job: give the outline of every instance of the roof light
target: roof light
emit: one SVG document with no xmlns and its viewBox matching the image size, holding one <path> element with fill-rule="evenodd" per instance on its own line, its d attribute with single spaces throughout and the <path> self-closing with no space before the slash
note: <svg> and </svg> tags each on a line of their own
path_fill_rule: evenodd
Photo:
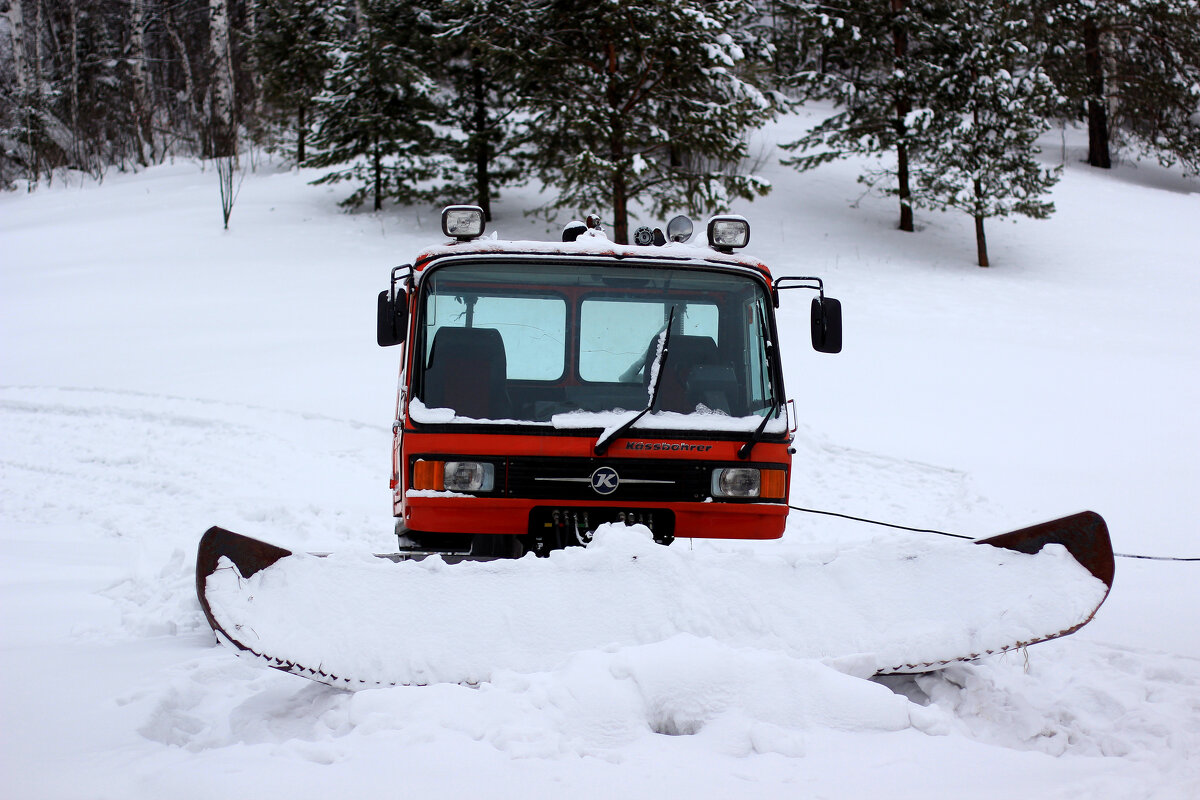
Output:
<svg viewBox="0 0 1200 800">
<path fill-rule="evenodd" d="M 693 225 L 690 219 L 684 215 L 679 215 L 670 220 L 667 226 L 666 238 L 672 242 L 685 242 L 689 240 L 693 233 Z"/>
<path fill-rule="evenodd" d="M 476 238 L 482 235 L 484 230 L 484 211 L 478 206 L 456 205 L 444 207 L 441 220 L 443 233 L 447 236 L 461 241 L 465 241 Z"/>
<path fill-rule="evenodd" d="M 576 242 L 580 235 L 587 231 L 588 229 L 584 222 L 577 220 L 573 220 L 564 227 L 562 234 L 562 242 Z"/>
<path fill-rule="evenodd" d="M 744 217 L 736 216 L 718 216 L 710 219 L 708 226 L 708 238 L 710 246 L 719 251 L 729 253 L 735 248 L 745 247 L 748 243 L 750 235 L 749 223 Z"/>
</svg>

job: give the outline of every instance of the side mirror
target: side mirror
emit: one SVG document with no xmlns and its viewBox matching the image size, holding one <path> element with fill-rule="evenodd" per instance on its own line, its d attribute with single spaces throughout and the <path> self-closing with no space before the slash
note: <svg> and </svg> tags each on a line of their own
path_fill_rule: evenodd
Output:
<svg viewBox="0 0 1200 800">
<path fill-rule="evenodd" d="M 812 299 L 811 308 L 811 331 L 812 345 L 818 352 L 835 354 L 841 352 L 842 346 L 842 318 L 840 301 L 827 297 L 817 297 Z"/>
<path fill-rule="evenodd" d="M 397 292 L 394 300 L 389 297 L 390 293 L 387 289 L 379 293 L 377 304 L 377 341 L 379 346 L 385 347 L 403 343 L 405 339 L 407 330 L 407 294 L 403 292 Z"/>
</svg>

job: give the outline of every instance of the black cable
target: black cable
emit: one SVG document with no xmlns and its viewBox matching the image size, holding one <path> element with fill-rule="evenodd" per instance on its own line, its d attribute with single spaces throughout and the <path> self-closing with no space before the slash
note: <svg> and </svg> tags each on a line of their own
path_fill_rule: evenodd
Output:
<svg viewBox="0 0 1200 800">
<path fill-rule="evenodd" d="M 790 509 L 808 513 L 831 516 L 874 525 L 921 533 L 928 533 L 967 540 L 976 541 L 975 537 L 933 529 L 912 527 L 891 523 L 835 512 L 788 505 Z M 1200 562 L 1200 558 L 1171 557 L 1128 554 L 1114 552 L 1114 557 L 1148 560 L 1191 562 Z"/>
<path fill-rule="evenodd" d="M 1194 562 L 1200 561 L 1200 557 L 1196 558 L 1174 557 L 1152 556 L 1132 554 L 1116 553 L 1114 552 L 1113 556 L 1126 558 L 1137 559 L 1165 561 L 1171 561 Z"/>
<path fill-rule="evenodd" d="M 791 509 L 808 513 L 827 515 L 870 524 L 904 530 L 922 533 L 929 533 L 974 541 L 974 537 L 932 529 L 912 527 L 863 518 L 841 513 L 822 510 L 812 509 L 789 505 Z"/>
</svg>

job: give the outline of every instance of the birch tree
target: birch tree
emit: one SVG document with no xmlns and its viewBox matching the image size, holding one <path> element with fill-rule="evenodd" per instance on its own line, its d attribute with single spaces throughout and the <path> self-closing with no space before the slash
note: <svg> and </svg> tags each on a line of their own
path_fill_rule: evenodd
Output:
<svg viewBox="0 0 1200 800">
<path fill-rule="evenodd" d="M 210 126 L 211 156 L 216 157 L 234 157 L 237 152 L 237 131 L 235 113 L 235 90 L 231 52 L 229 7 L 228 0 L 209 0 L 211 65 L 210 114 Z"/>
</svg>

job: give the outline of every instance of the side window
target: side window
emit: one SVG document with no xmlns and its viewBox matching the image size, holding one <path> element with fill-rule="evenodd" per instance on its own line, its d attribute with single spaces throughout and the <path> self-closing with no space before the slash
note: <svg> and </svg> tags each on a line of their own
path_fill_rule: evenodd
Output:
<svg viewBox="0 0 1200 800">
<path fill-rule="evenodd" d="M 763 302 L 760 298 L 756 303 L 750 305 L 747 355 L 749 372 L 748 399 L 750 409 L 755 413 L 766 413 L 763 409 L 770 409 L 772 393 L 768 368 L 769 357 L 768 348 L 770 344 L 766 327 L 766 320 Z"/>
<path fill-rule="evenodd" d="M 507 378 L 517 380 L 556 380 L 562 377 L 565 365 L 566 303 L 564 299 L 555 297 L 483 297 L 476 303 L 474 321 L 476 326 L 494 328 L 499 331 L 504 342 L 507 361 Z"/>
<path fill-rule="evenodd" d="M 443 327 L 467 327 L 468 318 L 474 328 L 491 328 L 498 331 L 504 344 L 508 380 L 558 380 L 563 374 L 565 365 L 566 303 L 562 297 L 468 297 L 444 295 L 430 295 L 427 315 L 426 364 L 437 330 Z"/>
</svg>

